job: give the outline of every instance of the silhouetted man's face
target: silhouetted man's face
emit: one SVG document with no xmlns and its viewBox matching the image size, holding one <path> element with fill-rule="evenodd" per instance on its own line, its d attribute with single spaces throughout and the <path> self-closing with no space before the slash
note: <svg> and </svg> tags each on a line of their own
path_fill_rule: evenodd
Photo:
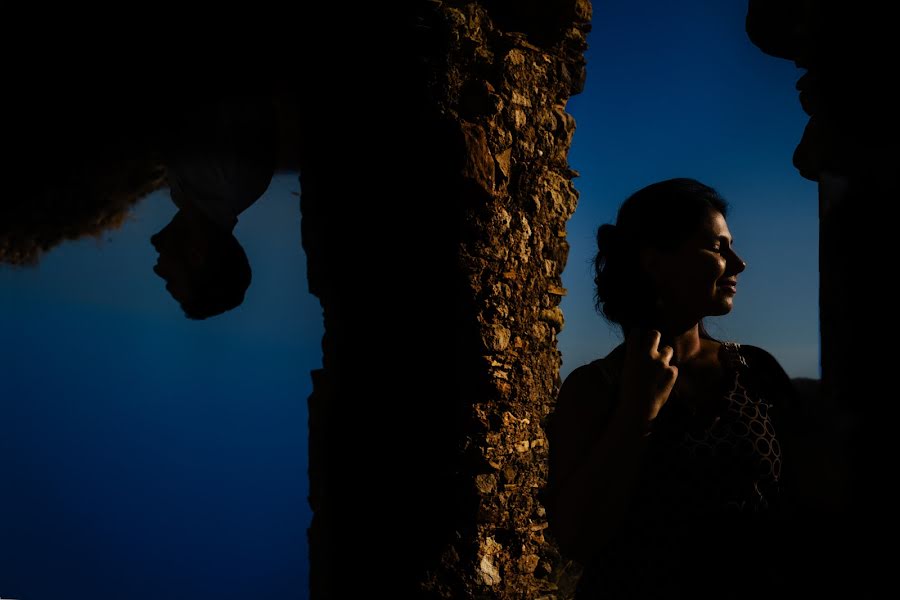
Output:
<svg viewBox="0 0 900 600">
<path fill-rule="evenodd" d="M 169 224 L 151 238 L 152 243 L 160 255 L 153 271 L 167 282 L 166 288 L 180 304 L 190 303 L 192 288 L 191 281 L 192 273 L 203 266 L 206 256 L 206 248 L 182 212 L 178 212 Z"/>
<path fill-rule="evenodd" d="M 168 225 L 150 239 L 160 255 L 153 271 L 167 282 L 166 289 L 179 303 L 189 318 L 201 319 L 216 315 L 240 305 L 251 278 L 249 264 L 241 246 L 230 232 L 223 232 L 204 219 L 179 211 Z"/>
</svg>

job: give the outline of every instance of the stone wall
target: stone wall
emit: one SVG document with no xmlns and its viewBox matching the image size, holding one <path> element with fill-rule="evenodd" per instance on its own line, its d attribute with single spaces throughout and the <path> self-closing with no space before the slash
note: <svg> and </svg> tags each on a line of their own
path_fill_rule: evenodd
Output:
<svg viewBox="0 0 900 600">
<path fill-rule="evenodd" d="M 308 256 L 311 291 L 321 298 L 325 317 L 324 369 L 316 373 L 310 402 L 312 503 L 315 513 L 311 534 L 313 597 L 346 597 L 368 588 L 441 598 L 549 598 L 569 595 L 565 566 L 545 534 L 548 521 L 537 496 L 547 477 L 547 445 L 543 424 L 555 401 L 560 360 L 555 337 L 563 325 L 561 276 L 568 250 L 564 229 L 578 199 L 566 158 L 576 123 L 565 109 L 567 99 L 581 90 L 585 75 L 583 54 L 590 13 L 588 1 L 560 2 L 419 2 L 413 14 L 400 13 L 384 31 L 352 38 L 348 63 L 310 66 L 330 98 L 307 98 L 306 150 L 301 179 L 304 247 Z M 352 67 L 354 79 L 338 77 Z"/>
</svg>

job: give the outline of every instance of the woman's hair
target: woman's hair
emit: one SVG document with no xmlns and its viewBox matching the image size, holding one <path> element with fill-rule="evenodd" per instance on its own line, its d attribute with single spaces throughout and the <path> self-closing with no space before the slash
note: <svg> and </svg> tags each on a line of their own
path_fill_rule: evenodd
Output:
<svg viewBox="0 0 900 600">
<path fill-rule="evenodd" d="M 625 335 L 634 326 L 648 326 L 656 312 L 656 295 L 648 276 L 641 267 L 640 256 L 642 248 L 651 247 L 661 250 L 674 250 L 693 235 L 712 209 L 727 217 L 727 202 L 713 189 L 693 179 L 677 178 L 654 183 L 632 194 L 619 208 L 615 225 L 603 224 L 597 230 L 597 253 L 594 260 L 595 304 L 599 313 L 608 321 L 619 325 Z M 699 328 L 701 337 L 712 339 L 700 321 Z"/>
</svg>

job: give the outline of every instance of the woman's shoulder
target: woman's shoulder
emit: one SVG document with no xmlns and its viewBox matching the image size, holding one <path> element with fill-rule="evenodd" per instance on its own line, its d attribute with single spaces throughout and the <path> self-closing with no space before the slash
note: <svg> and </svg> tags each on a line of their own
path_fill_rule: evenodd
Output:
<svg viewBox="0 0 900 600">
<path fill-rule="evenodd" d="M 587 386 L 594 390 L 598 386 L 612 386 L 617 382 L 624 363 L 624 344 L 620 344 L 605 357 L 596 359 L 575 369 L 568 375 L 563 383 L 563 387 L 579 389 Z"/>
<path fill-rule="evenodd" d="M 550 443 L 551 463 L 559 465 L 583 456 L 590 446 L 597 433 L 609 419 L 616 402 L 618 394 L 618 378 L 617 365 L 620 356 L 615 350 L 607 356 L 577 367 L 566 377 L 559 390 L 554 409 L 550 416 L 547 432 Z"/>
<path fill-rule="evenodd" d="M 613 405 L 617 394 L 617 387 L 624 362 L 624 344 L 611 352 L 606 357 L 597 359 L 574 369 L 565 379 L 558 393 L 556 411 L 559 419 L 565 420 L 566 415 L 583 424 L 590 420 L 606 418 Z"/>
<path fill-rule="evenodd" d="M 781 404 L 793 412 L 802 412 L 801 399 L 795 385 L 782 366 L 772 353 L 754 344 L 733 344 L 738 348 L 749 375 L 749 384 L 755 387 L 771 401 Z"/>
<path fill-rule="evenodd" d="M 748 369 L 752 371 L 756 374 L 768 377 L 784 382 L 790 383 L 790 379 L 778 360 L 768 351 L 758 346 L 747 344 L 742 344 L 735 342 L 723 342 L 723 346 L 734 348 L 738 351 Z"/>
</svg>

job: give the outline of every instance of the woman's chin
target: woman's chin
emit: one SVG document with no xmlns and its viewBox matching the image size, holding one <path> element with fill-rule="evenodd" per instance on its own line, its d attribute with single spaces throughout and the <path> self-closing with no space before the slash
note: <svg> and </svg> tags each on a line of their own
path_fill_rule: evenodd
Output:
<svg viewBox="0 0 900 600">
<path fill-rule="evenodd" d="M 730 297 L 717 303 L 715 307 L 710 311 L 709 316 L 720 316 L 725 315 L 731 312 L 733 308 L 733 301 Z"/>
</svg>

